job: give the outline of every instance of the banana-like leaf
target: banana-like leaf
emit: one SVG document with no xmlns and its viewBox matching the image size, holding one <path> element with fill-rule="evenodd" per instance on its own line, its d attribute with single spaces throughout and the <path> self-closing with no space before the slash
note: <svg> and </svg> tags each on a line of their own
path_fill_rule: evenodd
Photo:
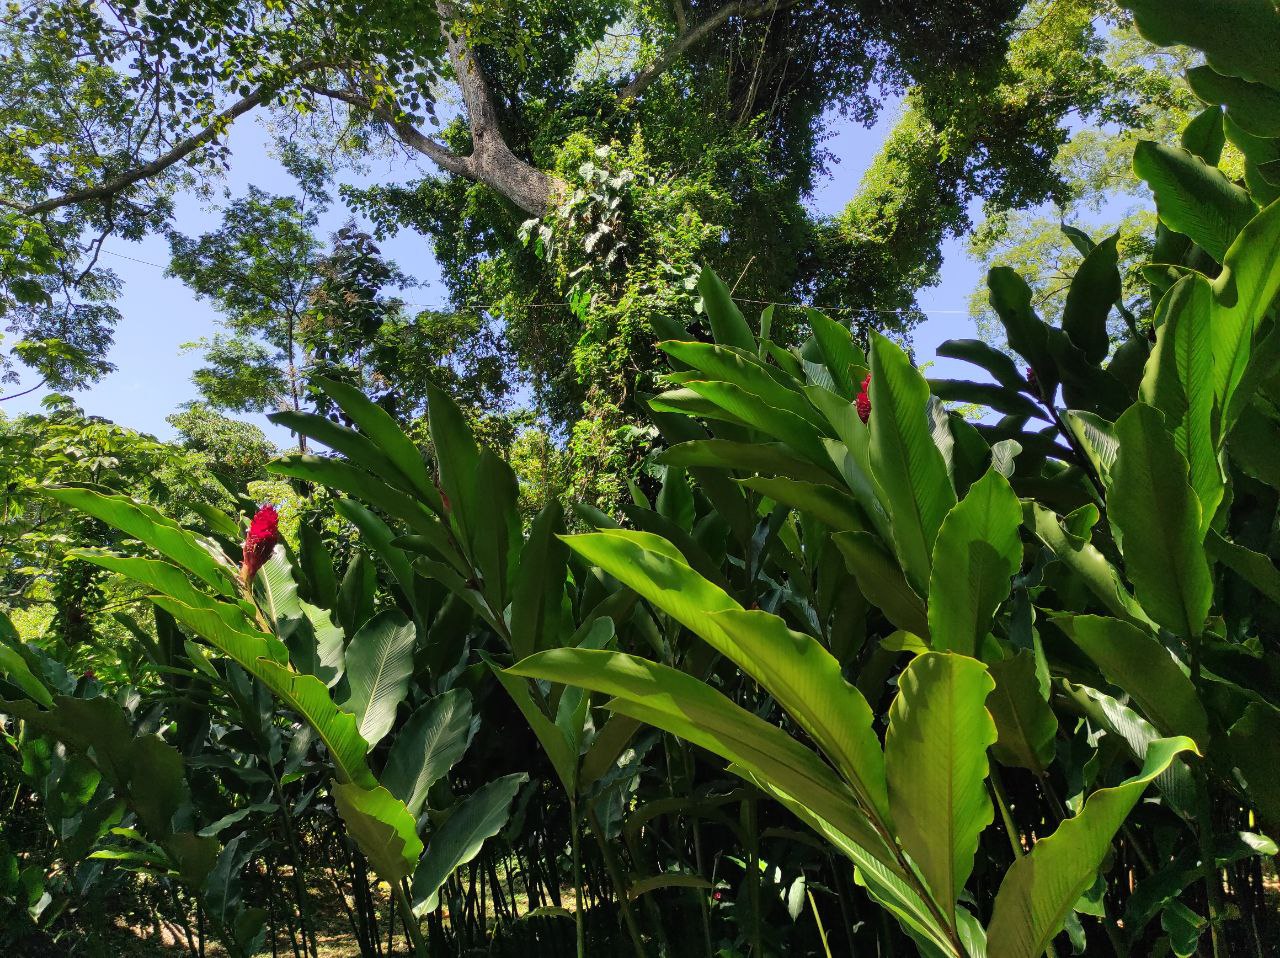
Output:
<svg viewBox="0 0 1280 958">
<path fill-rule="evenodd" d="M 1055 617 L 1054 621 L 1098 666 L 1108 680 L 1126 692 L 1163 735 L 1184 735 L 1207 747 L 1209 733 L 1207 715 L 1191 680 L 1160 642 L 1148 633 L 1120 620 L 1089 615 Z"/>
<path fill-rule="evenodd" d="M 992 753 L 1003 765 L 1026 768 L 1042 776 L 1055 754 L 1054 742 L 1058 726 L 1056 717 L 1040 690 L 1034 653 L 1022 648 L 1012 657 L 990 665 L 989 670 L 996 686 L 986 702 L 997 728 L 998 737 L 992 748 Z"/>
<path fill-rule="evenodd" d="M 1126 571 L 1147 614 L 1176 634 L 1189 638 L 1201 634 L 1213 597 L 1212 581 L 1203 545 L 1200 502 L 1189 481 L 1187 461 L 1177 449 L 1158 409 L 1140 402 L 1133 405 L 1115 425 L 1121 445 L 1106 502 L 1113 529 L 1126 561 Z"/>
<path fill-rule="evenodd" d="M 973 656 L 990 629 L 996 610 L 1009 594 L 1011 579 L 1021 565 L 1022 547 L 1019 535 L 1023 510 L 1006 477 L 990 469 L 947 514 L 935 542 L 929 586 L 928 616 L 931 647 L 940 651 L 950 650 Z"/>
<path fill-rule="evenodd" d="M 1234 572 L 1274 603 L 1280 604 L 1280 571 L 1268 557 L 1251 550 L 1223 537 L 1215 531 L 1211 531 L 1206 542 L 1207 550 L 1212 557 Z"/>
<path fill-rule="evenodd" d="M 361 433 L 319 415 L 288 410 L 268 415 L 271 422 L 289 429 L 294 433 L 306 436 L 341 454 L 348 460 L 372 472 L 387 482 L 410 494 L 417 495 L 420 491 L 387 454 L 372 440 Z"/>
<path fill-rule="evenodd" d="M 833 531 L 868 531 L 870 524 L 856 500 L 844 492 L 829 485 L 804 482 L 782 477 L 753 477 L 742 481 L 743 485 L 779 503 L 790 507 L 828 526 Z"/>
<path fill-rule="evenodd" d="M 457 805 L 444 823 L 431 837 L 427 851 L 413 874 L 412 891 L 413 913 L 419 917 L 434 910 L 439 905 L 439 890 L 452 873 L 475 858 L 486 840 L 497 834 L 507 822 L 511 803 L 529 775 L 516 773 L 499 778 L 484 785 Z"/>
<path fill-rule="evenodd" d="M 372 787 L 375 781 L 366 763 L 367 743 L 360 735 L 353 714 L 337 708 L 324 684 L 317 677 L 294 672 L 281 662 L 287 662 L 287 653 L 276 639 L 264 633 L 253 634 L 236 630 L 221 616 L 212 599 L 199 606 L 190 606 L 172 598 L 157 595 L 152 601 L 261 681 L 279 698 L 310 724 L 325 744 L 341 781 Z"/>
<path fill-rule="evenodd" d="M 473 715 L 470 695 L 465 689 L 455 688 L 436 696 L 417 709 L 396 735 L 381 776 L 381 783 L 416 816 L 420 813 L 431 786 L 446 774 L 465 752 L 478 726 L 478 722 Z"/>
<path fill-rule="evenodd" d="M 318 376 L 314 382 L 343 409 L 348 416 L 391 462 L 416 495 L 438 513 L 441 507 L 439 495 L 429 474 L 422 454 L 387 411 L 371 401 L 357 389 L 347 384 Z M 357 456 L 348 457 L 377 473 L 383 461 L 365 461 Z M 383 476 L 392 481 L 395 476 Z"/>
<path fill-rule="evenodd" d="M 393 545 L 396 535 L 385 522 L 366 507 L 349 499 L 340 499 L 335 503 L 338 512 L 359 529 L 362 541 L 367 545 L 381 558 L 396 581 L 410 606 L 416 610 L 418 605 L 412 561 L 404 550 Z"/>
<path fill-rule="evenodd" d="M 1214 293 L 1209 282 L 1197 273 L 1183 278 L 1165 294 L 1158 309 L 1165 319 L 1157 328 L 1157 344 L 1148 359 L 1141 388 L 1142 400 L 1162 411 L 1175 445 L 1189 463 L 1190 481 L 1201 503 L 1200 534 L 1206 533 L 1223 497 L 1224 482 L 1219 457 L 1220 442 L 1214 435 L 1215 394 L 1212 317 Z"/>
<path fill-rule="evenodd" d="M 817 743 L 857 792 L 866 810 L 887 819 L 887 802 L 881 749 L 872 727 L 872 713 L 863 696 L 844 680 L 838 661 L 812 637 L 788 629 L 782 619 L 761 611 L 745 611 L 733 598 L 694 572 L 667 540 L 643 533 L 614 530 L 565 538 L 570 547 L 689 628 L 763 686 Z"/>
<path fill-rule="evenodd" d="M 623 653 L 577 649 L 555 649 L 530 657 L 507 670 L 512 674 L 576 685 L 616 697 L 605 705 L 612 710 L 658 727 L 707 749 L 785 791 L 890 870 L 900 873 L 900 867 L 884 840 L 857 807 L 853 793 L 819 757 L 779 729 L 741 708 L 717 691 L 686 673 Z"/>
<path fill-rule="evenodd" d="M 521 551 L 521 561 L 515 573 L 510 623 L 512 651 L 517 660 L 541 649 L 559 646 L 569 625 L 563 613 L 567 572 L 568 550 L 558 537 L 564 528 L 563 509 L 553 502 L 538 513 L 530 527 L 528 537 Z"/>
<path fill-rule="evenodd" d="M 1275 52 L 1280 46 L 1280 18 L 1270 0 L 1122 0 L 1122 5 L 1133 12 L 1137 26 L 1144 37 L 1161 46 L 1184 44 L 1203 51 L 1209 64 L 1221 74 L 1280 88 L 1280 63 L 1276 62 Z"/>
<path fill-rule="evenodd" d="M 53 705 L 53 698 L 47 686 L 31 670 L 25 659 L 13 648 L 6 644 L 0 638 L 0 672 L 38 704 L 47 708 Z"/>
<path fill-rule="evenodd" d="M 1118 266 L 1117 233 L 1099 243 L 1086 255 L 1071 282 L 1063 309 L 1062 327 L 1074 345 L 1081 350 L 1089 361 L 1099 365 L 1106 357 L 1110 348 L 1110 339 L 1107 328 L 1107 318 L 1113 306 L 1122 297 L 1122 283 Z"/>
<path fill-rule="evenodd" d="M 278 545 L 261 568 L 257 583 L 264 598 L 264 611 L 271 621 L 276 635 L 289 647 L 291 659 L 298 670 L 315 674 L 331 688 L 340 678 L 345 668 L 344 632 L 332 622 L 328 612 L 302 601 L 289 559 L 284 547 Z"/>
<path fill-rule="evenodd" d="M 977 365 L 986 371 L 1002 386 L 1014 391 L 1027 389 L 1027 383 L 1015 364 L 1006 353 L 981 340 L 973 339 L 953 339 L 941 343 L 936 351 L 939 356 L 958 359 Z"/>
<path fill-rule="evenodd" d="M 824 428 L 825 424 L 799 390 L 785 384 L 785 377 L 775 378 L 775 372 L 754 358 L 748 358 L 738 352 L 718 345 L 696 342 L 667 341 L 659 344 L 659 349 L 704 374 L 693 378 L 731 383 L 756 396 L 765 403 L 793 414 L 808 421 L 817 428 Z"/>
<path fill-rule="evenodd" d="M 752 393 L 733 383 L 707 380 L 694 380 L 686 383 L 686 388 L 707 402 L 728 413 L 731 420 L 737 420 L 784 443 L 816 465 L 826 468 L 830 462 L 825 450 L 820 429 L 807 419 L 785 409 L 774 406 Z"/>
<path fill-rule="evenodd" d="M 867 359 L 854 340 L 848 328 L 813 309 L 807 309 L 806 317 L 822 355 L 823 362 L 827 369 L 839 394 L 850 400 L 856 397 L 867 371 Z"/>
<path fill-rule="evenodd" d="M 993 821 L 993 809 L 984 784 L 988 774 L 987 748 L 997 740 L 996 727 L 984 704 L 994 684 L 983 662 L 953 653 L 927 652 L 915 658 L 899 677 L 899 691 L 891 707 L 885 745 L 885 759 L 892 813 L 900 842 L 920 870 L 953 930 L 956 926 L 955 906 L 971 871 L 980 833 Z"/>
<path fill-rule="evenodd" d="M 1019 859 L 1007 872 L 998 891 L 988 932 L 988 954 L 1002 958 L 1038 958 L 1061 929 L 1071 909 L 1094 881 L 1114 836 L 1150 782 L 1183 752 L 1195 752 L 1194 743 L 1184 737 L 1153 741 L 1141 772 L 1116 787 L 1100 789 L 1089 796 L 1079 814 L 1063 822 L 1053 834 L 1039 841 L 1029 854 Z"/>
<path fill-rule="evenodd" d="M 1227 105 L 1227 117 L 1253 136 L 1271 138 L 1280 137 L 1280 90 L 1219 73 L 1209 66 L 1199 66 L 1186 71 L 1185 76 L 1194 93 L 1206 103 Z"/>
<path fill-rule="evenodd" d="M 1071 534 L 1063 526 L 1059 517 L 1050 510 L 1033 501 L 1024 504 L 1024 520 L 1027 525 L 1063 565 L 1080 578 L 1111 614 L 1135 624 L 1144 625 L 1151 624 L 1140 605 L 1126 589 L 1117 571 L 1088 540 Z"/>
<path fill-rule="evenodd" d="M 472 538 L 469 523 L 486 504 L 476 502 L 476 474 L 480 458 L 480 452 L 461 411 L 448 392 L 433 385 L 428 386 L 428 409 L 430 432 L 435 447 L 441 485 L 445 499 L 443 512 L 450 517 L 460 532 L 462 541 L 470 542 Z"/>
<path fill-rule="evenodd" d="M 1133 167 L 1135 174 L 1152 188 L 1161 221 L 1171 229 L 1187 236 L 1221 264 L 1228 249 L 1256 212 L 1249 194 L 1219 171 L 1185 150 L 1150 141 L 1140 141 L 1134 151 Z"/>
<path fill-rule="evenodd" d="M 40 490 L 41 494 L 94 517 L 146 544 L 191 573 L 222 596 L 233 598 L 237 595 L 235 566 L 224 556 L 215 555 L 212 546 L 204 545 L 191 533 L 153 507 L 124 496 L 85 486 L 64 485 Z"/>
<path fill-rule="evenodd" d="M 860 590 L 872 604 L 881 609 L 889 620 L 898 628 L 922 637 L 929 636 L 928 614 L 924 600 L 911 588 L 896 561 L 884 549 L 877 538 L 867 533 L 849 532 L 835 534 L 832 539 L 844 557 L 848 568 L 857 581 Z"/>
<path fill-rule="evenodd" d="M 1042 397 L 1053 397 L 1060 380 L 1058 365 L 1049 348 L 1049 328 L 1036 313 L 1032 304 L 1032 292 L 1025 280 L 1014 270 L 1008 267 L 999 266 L 991 269 L 988 274 L 989 301 L 1004 326 L 1010 347 L 1026 361 L 1035 374 Z"/>
<path fill-rule="evenodd" d="M 547 715 L 533 698 L 528 681 L 500 668 L 490 660 L 488 665 L 515 703 L 530 726 L 551 763 L 568 795 L 577 796 L 578 754 L 560 727 Z"/>
<path fill-rule="evenodd" d="M 381 879 L 393 886 L 413 873 L 422 854 L 423 844 L 417 833 L 414 817 L 403 803 L 381 785 L 368 789 L 352 783 L 335 783 L 332 790 L 336 805 L 350 835 L 370 862 Z"/>
<path fill-rule="evenodd" d="M 736 347 L 753 353 L 757 345 L 755 337 L 739 309 L 733 302 L 728 288 L 711 269 L 704 267 L 699 276 L 698 287 L 715 342 L 723 346 Z"/>
<path fill-rule="evenodd" d="M 870 463 L 884 497 L 893 530 L 893 545 L 909 582 L 921 594 L 927 589 L 934 543 L 946 514 L 957 501 L 941 453 L 933 441 L 928 417 L 929 387 L 902 350 L 883 336 L 873 333 L 870 425 Z"/>
<path fill-rule="evenodd" d="M 379 613 L 365 623 L 352 639 L 346 651 L 347 675 L 350 693 L 343 707 L 357 716 L 359 733 L 370 746 L 376 745 L 390 730 L 395 720 L 396 710 L 405 699 L 413 672 L 413 655 L 416 633 L 415 628 L 399 610 L 389 609 Z"/>
<path fill-rule="evenodd" d="M 657 456 L 658 461 L 666 464 L 690 468 L 706 467 L 733 470 L 749 474 L 785 477 L 800 481 L 836 486 L 838 482 L 827 470 L 790 455 L 782 445 L 770 443 L 749 443 L 720 439 L 706 439 L 683 442 L 669 447 Z"/>
</svg>

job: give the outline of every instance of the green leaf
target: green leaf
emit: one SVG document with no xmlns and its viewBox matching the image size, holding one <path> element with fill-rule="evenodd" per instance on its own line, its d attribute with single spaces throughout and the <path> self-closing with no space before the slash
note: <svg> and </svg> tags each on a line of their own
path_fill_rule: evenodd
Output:
<svg viewBox="0 0 1280 958">
<path fill-rule="evenodd" d="M 66 485 L 39 490 L 41 494 L 72 508 L 88 514 L 146 544 L 194 575 L 221 595 L 234 598 L 237 594 L 235 567 L 224 557 L 218 558 L 210 551 L 215 547 L 203 544 L 192 534 L 151 506 L 118 494 L 107 493 L 91 487 Z"/>
<path fill-rule="evenodd" d="M 256 581 L 264 597 L 265 612 L 272 622 L 275 633 L 290 648 L 290 657 L 297 669 L 317 675 L 330 688 L 339 680 L 345 668 L 344 644 L 345 634 L 332 621 L 328 612 L 301 601 L 289 558 L 283 546 L 277 546 L 262 568 Z"/>
<path fill-rule="evenodd" d="M 568 550 L 557 536 L 564 530 L 563 509 L 556 503 L 551 503 L 541 510 L 532 523 L 515 574 L 510 622 L 512 651 L 517 660 L 541 649 L 559 645 L 567 626 L 562 611 L 566 582 Z"/>
<path fill-rule="evenodd" d="M 1037 315 L 1032 304 L 1032 292 L 1025 280 L 1015 271 L 1008 267 L 999 266 L 991 269 L 988 274 L 989 301 L 1004 326 L 1009 346 L 1024 359 L 1035 373 L 1042 396 L 1052 397 L 1060 381 L 1057 363 L 1049 349 L 1048 336 L 1049 328 Z"/>
<path fill-rule="evenodd" d="M 436 696 L 417 709 L 396 735 L 381 776 L 382 783 L 393 795 L 404 803 L 416 818 L 426 801 L 428 789 L 446 774 L 467 749 L 475 730 L 470 694 L 464 689 L 454 688 Z"/>
<path fill-rule="evenodd" d="M 1251 550 L 1223 537 L 1217 531 L 1210 531 L 1205 547 L 1211 556 L 1238 575 L 1274 603 L 1280 604 L 1280 571 L 1268 557 Z"/>
<path fill-rule="evenodd" d="M 996 685 L 987 702 L 998 732 L 997 742 L 992 746 L 992 754 L 1004 765 L 1029 769 L 1041 777 L 1054 757 L 1058 723 L 1053 711 L 1041 693 L 1034 652 L 1022 648 L 1008 659 L 993 663 L 988 668 Z"/>
<path fill-rule="evenodd" d="M 1108 355 L 1110 343 L 1107 327 L 1107 318 L 1113 306 L 1122 296 L 1122 285 L 1118 264 L 1118 232 L 1099 243 L 1085 257 L 1072 279 L 1063 309 L 1062 327 L 1074 345 L 1082 351 L 1090 362 L 1100 364 Z"/>
<path fill-rule="evenodd" d="M 1206 103 L 1227 105 L 1229 117 L 1246 132 L 1259 137 L 1280 137 L 1280 90 L 1219 73 L 1208 66 L 1197 66 L 1186 71 L 1185 76 L 1194 93 Z"/>
<path fill-rule="evenodd" d="M 821 427 L 821 421 L 816 412 L 799 391 L 781 383 L 765 365 L 732 349 L 708 343 L 670 341 L 659 344 L 659 349 L 702 373 L 701 379 L 731 383 L 772 406 L 786 410 Z"/>
<path fill-rule="evenodd" d="M 1203 51 L 1209 64 L 1220 73 L 1280 88 L 1280 67 L 1274 52 L 1280 48 L 1280 18 L 1270 0 L 1123 0 L 1122 5 L 1133 12 L 1138 28 L 1145 38 L 1160 46 L 1183 44 Z"/>
<path fill-rule="evenodd" d="M 401 429 L 393 417 L 385 410 L 369 400 L 358 390 L 344 383 L 321 377 L 317 377 L 312 381 L 340 406 L 347 415 L 377 447 L 413 490 L 435 510 L 441 509 L 439 495 L 429 475 L 421 452 Z M 347 453 L 349 457 L 361 465 L 376 472 L 383 467 L 383 459 L 364 460 L 360 456 Z M 320 441 L 328 443 L 324 437 L 316 436 Z M 383 476 L 391 481 L 392 476 Z"/>
<path fill-rule="evenodd" d="M 960 380 L 929 378 L 928 383 L 932 394 L 942 401 L 981 405 L 1007 415 L 1049 420 L 1044 410 L 1024 394 L 1001 385 Z"/>
<path fill-rule="evenodd" d="M 482 786 L 454 807 L 448 819 L 432 836 L 426 853 L 413 875 L 413 912 L 417 916 L 433 911 L 439 904 L 438 891 L 455 870 L 471 861 L 481 850 L 485 841 L 499 832 L 508 820 L 511 802 L 528 777 L 525 772 L 503 776 Z"/>
<path fill-rule="evenodd" d="M 53 705 L 53 698 L 47 687 L 30 669 L 26 661 L 19 653 L 0 638 L 0 671 L 14 684 L 40 705 L 47 708 Z"/>
<path fill-rule="evenodd" d="M 1228 249 L 1256 212 L 1249 194 L 1219 171 L 1185 150 L 1150 141 L 1140 141 L 1135 149 L 1133 163 L 1134 173 L 1149 184 L 1154 193 L 1160 220 L 1170 228 L 1187 236 L 1219 262 L 1223 262 Z"/>
<path fill-rule="evenodd" d="M 769 404 L 759 397 L 732 383 L 713 381 L 694 380 L 685 384 L 687 388 L 716 407 L 728 413 L 731 421 L 740 421 L 782 442 L 812 462 L 826 468 L 830 463 L 818 428 L 811 422 L 787 410 Z"/>
<path fill-rule="evenodd" d="M 1015 391 L 1024 390 L 1027 385 L 1024 378 L 1013 361 L 1007 354 L 981 340 L 973 339 L 951 339 L 940 344 L 937 350 L 937 356 L 959 359 L 977 365 L 986 371 L 1001 385 L 1008 389 Z"/>
<path fill-rule="evenodd" d="M 689 628 L 765 688 L 819 746 L 856 790 L 867 808 L 882 813 L 887 809 L 882 754 L 872 726 L 872 712 L 861 694 L 844 680 L 838 661 L 812 637 L 788 629 L 782 619 L 761 611 L 747 611 L 722 590 L 696 574 L 666 540 L 643 533 L 614 530 L 566 538 L 571 548 Z"/>
<path fill-rule="evenodd" d="M 867 533 L 848 532 L 835 534 L 832 539 L 845 559 L 847 567 L 857 581 L 859 590 L 898 628 L 924 637 L 929 635 L 928 615 L 925 602 L 909 585 L 898 564 L 884 549 L 877 538 Z"/>
<path fill-rule="evenodd" d="M 514 674 L 512 670 L 502 670 L 491 660 L 487 660 L 490 669 L 509 694 L 530 726 L 551 763 L 568 795 L 576 797 L 580 756 L 560 727 L 548 716 L 534 699 L 528 682 Z"/>
<path fill-rule="evenodd" d="M 1134 404 L 1115 425 L 1120 447 L 1107 498 L 1109 518 L 1126 562 L 1126 571 L 1145 610 L 1154 620 L 1180 636 L 1191 637 L 1200 635 L 1212 601 L 1212 582 L 1203 546 L 1200 502 L 1189 484 L 1187 461 L 1176 448 L 1159 411 L 1141 402 Z"/>
<path fill-rule="evenodd" d="M 873 333 L 870 431 L 870 462 L 884 496 L 893 531 L 893 543 L 906 576 L 918 592 L 924 592 L 928 584 L 934 543 L 947 511 L 957 502 L 941 453 L 933 441 L 927 411 L 929 399 L 929 386 L 902 350 L 885 338 Z"/>
<path fill-rule="evenodd" d="M 1181 734 L 1207 746 L 1209 733 L 1207 716 L 1189 677 L 1160 642 L 1148 633 L 1120 620 L 1097 616 L 1058 616 L 1053 620 L 1098 666 L 1108 680 L 1126 692 L 1163 735 Z"/>
<path fill-rule="evenodd" d="M 865 355 L 855 342 L 848 328 L 813 309 L 806 309 L 806 317 L 822 355 L 823 362 L 831 376 L 839 394 L 847 399 L 852 399 L 860 390 L 862 379 L 866 376 L 867 363 Z"/>
<path fill-rule="evenodd" d="M 988 470 L 946 516 L 935 542 L 929 586 L 928 615 L 931 647 L 973 656 L 989 630 L 996 610 L 1009 594 L 1010 581 L 1021 565 L 1022 547 L 1019 535 L 1023 509 L 1005 477 L 994 470 Z"/>
<path fill-rule="evenodd" d="M 1027 525 L 1065 567 L 1078 576 L 1108 611 L 1113 615 L 1136 624 L 1146 625 L 1150 622 L 1141 607 L 1127 591 L 1118 572 L 1088 540 L 1069 533 L 1055 513 L 1033 501 L 1028 501 L 1024 506 L 1024 520 Z"/>
<path fill-rule="evenodd" d="M 411 560 L 404 550 L 393 545 L 396 535 L 382 519 L 360 504 L 348 499 L 339 499 L 335 504 L 339 514 L 353 524 L 360 531 L 362 541 L 372 549 L 384 562 L 399 586 L 407 602 L 416 610 L 417 602 L 415 576 Z"/>
<path fill-rule="evenodd" d="M 1253 354 L 1254 339 L 1261 323 L 1280 291 L 1280 199 L 1260 212 L 1245 228 L 1228 251 L 1223 262 L 1223 270 L 1213 284 L 1215 295 L 1212 322 L 1215 391 L 1221 423 L 1218 436 L 1227 436 L 1244 408 L 1253 398 L 1249 391 L 1240 389 Z"/>
<path fill-rule="evenodd" d="M 413 873 L 422 853 L 423 845 L 416 832 L 416 823 L 408 808 L 384 787 L 364 788 L 354 784 L 334 782 L 332 790 L 336 805 L 350 835 L 370 862 L 380 878 L 393 886 Z"/>
<path fill-rule="evenodd" d="M 852 497 L 838 489 L 828 485 L 822 485 L 780 477 L 776 478 L 754 477 L 742 481 L 743 485 L 781 504 L 797 510 L 837 531 L 867 531 L 869 523 L 856 501 Z"/>
<path fill-rule="evenodd" d="M 993 820 L 993 809 L 984 785 L 988 773 L 987 748 L 997 740 L 996 727 L 984 704 L 994 684 L 982 662 L 956 654 L 928 652 L 915 658 L 899 677 L 899 692 L 891 706 L 885 744 L 885 761 L 893 819 L 901 845 L 916 863 L 952 927 L 956 926 L 955 905 L 973 866 L 979 835 Z"/>
<path fill-rule="evenodd" d="M 159 596 L 151 600 L 265 684 L 268 689 L 309 723 L 325 744 L 341 780 L 371 787 L 375 783 L 365 758 L 369 746 L 359 734 L 354 716 L 336 706 L 323 682 L 311 675 L 299 674 L 280 663 L 288 658 L 274 638 L 263 633 L 252 634 L 232 629 L 209 598 L 202 606 L 189 606 L 175 599 Z"/>
<path fill-rule="evenodd" d="M 833 485 L 837 482 L 828 471 L 789 454 L 784 446 L 772 443 L 754 443 L 717 439 L 687 441 L 668 447 L 656 457 L 658 462 L 685 468 L 709 467 L 746 473 L 785 477 L 800 481 Z"/>
<path fill-rule="evenodd" d="M 1250 799 L 1261 815 L 1265 825 L 1274 835 L 1274 829 L 1280 825 L 1280 712 L 1268 705 L 1256 701 L 1247 706 L 1243 714 L 1230 728 L 1227 735 L 1226 754 L 1227 764 L 1237 769 L 1245 782 Z"/>
<path fill-rule="evenodd" d="M 1184 737 L 1153 741 L 1141 772 L 1116 787 L 1100 789 L 1090 796 L 1078 815 L 1063 822 L 1052 835 L 1039 841 L 1029 854 L 1017 860 L 1006 874 L 998 891 L 988 932 L 988 954 L 1002 958 L 1038 958 L 1061 928 L 1069 912 L 1095 880 L 1112 839 L 1148 785 L 1182 752 L 1195 751 L 1194 743 Z"/>
<path fill-rule="evenodd" d="M 580 649 L 556 649 L 538 654 L 511 667 L 508 673 L 579 686 L 615 696 L 605 707 L 647 723 L 707 749 L 782 789 L 857 845 L 896 871 L 892 854 L 858 809 L 852 792 L 818 756 L 779 729 L 737 705 L 716 690 L 686 673 L 623 653 Z"/>
<path fill-rule="evenodd" d="M 1148 360 L 1141 388 L 1142 401 L 1159 409 L 1172 432 L 1175 446 L 1189 464 L 1190 480 L 1201 503 L 1200 534 L 1205 533 L 1223 497 L 1223 479 L 1218 452 L 1220 445 L 1214 434 L 1214 361 L 1212 339 L 1213 290 L 1208 281 L 1197 273 L 1183 278 L 1163 297 L 1158 310 L 1164 320 L 1157 329 L 1157 343 Z"/>
<path fill-rule="evenodd" d="M 738 307 L 733 303 L 729 290 L 711 269 L 704 267 L 699 276 L 698 287 L 715 342 L 721 345 L 735 347 L 752 352 L 756 349 L 756 340 Z"/>
<path fill-rule="evenodd" d="M 1208 107 L 1196 116 L 1184 127 L 1181 137 L 1181 145 L 1184 149 L 1203 160 L 1207 165 L 1214 166 L 1219 165 L 1226 140 L 1223 115 L 1219 106 L 1215 104 Z"/>
<path fill-rule="evenodd" d="M 416 633 L 413 625 L 399 610 L 389 609 L 379 613 L 365 623 L 352 639 L 346 651 L 348 684 L 351 692 L 342 706 L 357 716 L 359 733 L 370 746 L 376 745 L 390 730 L 394 723 L 397 708 L 405 699 L 413 672 L 413 653 Z"/>
</svg>

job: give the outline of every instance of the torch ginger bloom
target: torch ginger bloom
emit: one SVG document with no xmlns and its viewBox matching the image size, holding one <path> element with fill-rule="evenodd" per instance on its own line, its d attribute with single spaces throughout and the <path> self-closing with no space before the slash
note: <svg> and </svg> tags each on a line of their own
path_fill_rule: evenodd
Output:
<svg viewBox="0 0 1280 958">
<path fill-rule="evenodd" d="M 257 572 L 271 554 L 280 539 L 278 527 L 278 512 L 272 504 L 264 504 L 253 517 L 244 541 L 241 577 L 243 587 L 248 588 Z"/>
<path fill-rule="evenodd" d="M 856 398 L 856 411 L 861 421 L 865 424 L 868 422 L 871 409 L 871 404 L 868 392 L 872 375 L 868 374 L 862 384 L 861 389 Z"/>
</svg>

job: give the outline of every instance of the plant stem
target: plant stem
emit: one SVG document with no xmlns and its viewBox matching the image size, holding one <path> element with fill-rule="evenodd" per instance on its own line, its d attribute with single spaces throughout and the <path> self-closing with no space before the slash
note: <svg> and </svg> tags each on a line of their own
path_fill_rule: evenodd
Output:
<svg viewBox="0 0 1280 958">
<path fill-rule="evenodd" d="M 412 944 L 414 955 L 418 958 L 427 958 L 428 953 L 427 946 L 420 927 L 414 915 L 407 895 L 405 891 L 405 880 L 401 881 L 392 885 L 392 891 L 399 909 L 408 937 Z"/>
<path fill-rule="evenodd" d="M 577 958 L 585 958 L 586 951 L 585 940 L 584 908 L 579 833 L 579 824 L 576 798 L 570 796 L 571 822 L 571 842 L 575 899 L 575 930 Z"/>
</svg>

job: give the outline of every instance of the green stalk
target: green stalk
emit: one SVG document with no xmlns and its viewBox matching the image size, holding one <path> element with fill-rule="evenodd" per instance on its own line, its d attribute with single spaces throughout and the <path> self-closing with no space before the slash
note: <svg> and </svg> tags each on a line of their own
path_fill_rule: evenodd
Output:
<svg viewBox="0 0 1280 958">
<path fill-rule="evenodd" d="M 426 942 L 416 918 L 413 913 L 405 888 L 407 883 L 403 880 L 392 885 L 392 891 L 399 909 L 408 937 L 411 941 L 414 955 L 418 958 L 427 958 L 428 953 Z"/>
<path fill-rule="evenodd" d="M 571 820 L 571 842 L 573 865 L 573 874 L 575 898 L 575 930 L 577 958 L 585 958 L 586 952 L 585 940 L 584 907 L 578 818 L 576 797 L 570 796 Z"/>
</svg>

